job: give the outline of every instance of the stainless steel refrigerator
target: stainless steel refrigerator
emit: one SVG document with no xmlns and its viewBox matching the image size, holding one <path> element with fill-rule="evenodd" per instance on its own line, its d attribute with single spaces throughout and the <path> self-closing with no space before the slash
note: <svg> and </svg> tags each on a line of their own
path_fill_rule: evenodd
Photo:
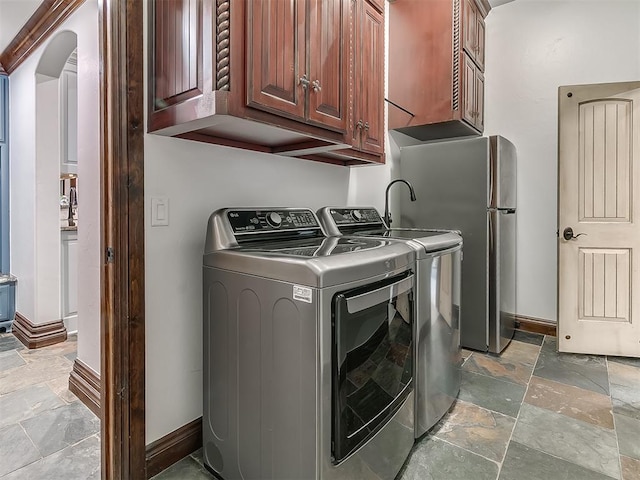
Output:
<svg viewBox="0 0 640 480">
<path fill-rule="evenodd" d="M 408 195 L 400 197 L 400 224 L 393 227 L 457 229 L 462 232 L 463 242 L 462 281 L 460 323 L 461 346 L 468 348 L 499 353 L 508 345 L 514 334 L 516 304 L 516 150 L 514 145 L 504 137 L 492 136 L 431 143 L 401 148 L 399 176 L 413 183 L 417 201 L 411 202 Z"/>
</svg>

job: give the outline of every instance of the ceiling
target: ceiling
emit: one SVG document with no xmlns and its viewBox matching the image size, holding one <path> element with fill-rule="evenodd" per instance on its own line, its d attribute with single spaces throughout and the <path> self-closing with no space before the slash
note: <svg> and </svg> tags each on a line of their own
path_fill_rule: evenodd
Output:
<svg viewBox="0 0 640 480">
<path fill-rule="evenodd" d="M 40 4 L 42 0 L 0 0 L 0 52 L 2 52 L 28 20 Z"/>
</svg>

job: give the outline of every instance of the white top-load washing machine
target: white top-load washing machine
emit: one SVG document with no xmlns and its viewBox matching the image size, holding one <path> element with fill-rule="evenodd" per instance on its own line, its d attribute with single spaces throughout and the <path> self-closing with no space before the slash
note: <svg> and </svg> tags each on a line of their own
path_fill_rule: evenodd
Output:
<svg viewBox="0 0 640 480">
<path fill-rule="evenodd" d="M 415 395 L 415 437 L 420 437 L 432 427 L 447 411 L 460 391 L 460 367 L 462 362 L 460 340 L 460 305 L 462 238 L 458 232 L 449 230 L 387 228 L 376 209 L 372 207 L 325 207 L 318 211 L 318 218 L 328 235 L 348 235 L 354 238 L 398 239 L 413 247 L 417 256 L 416 283 L 416 321 L 414 325 L 414 346 L 415 352 L 414 369 Z"/>
<path fill-rule="evenodd" d="M 413 345 L 416 251 L 404 242 L 380 238 L 325 237 L 314 212 L 303 208 L 224 208 L 213 213 L 209 220 L 203 262 L 203 311 L 204 373 L 203 445 L 205 467 L 224 480 L 252 479 L 341 480 L 388 480 L 396 477 L 414 443 L 414 409 Z"/>
</svg>

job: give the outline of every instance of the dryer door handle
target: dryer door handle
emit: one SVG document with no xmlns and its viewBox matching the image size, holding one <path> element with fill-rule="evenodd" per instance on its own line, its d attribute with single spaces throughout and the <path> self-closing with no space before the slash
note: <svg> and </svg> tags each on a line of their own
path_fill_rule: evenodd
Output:
<svg viewBox="0 0 640 480">
<path fill-rule="evenodd" d="M 412 289 L 414 285 L 414 275 L 411 275 L 395 283 L 367 292 L 351 297 L 346 298 L 347 310 L 350 314 L 356 313 L 379 304 L 385 303 L 391 300 L 395 297 Z"/>
</svg>

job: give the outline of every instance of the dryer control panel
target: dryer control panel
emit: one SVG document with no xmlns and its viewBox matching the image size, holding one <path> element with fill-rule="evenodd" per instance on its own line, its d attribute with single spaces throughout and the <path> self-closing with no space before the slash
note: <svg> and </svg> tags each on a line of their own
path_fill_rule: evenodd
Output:
<svg viewBox="0 0 640 480">
<path fill-rule="evenodd" d="M 377 225 L 382 224 L 382 220 L 376 209 L 367 207 L 368 208 L 330 208 L 330 213 L 336 225 L 341 226 L 346 226 L 356 224 L 360 225 L 365 224 L 372 224 Z"/>
<path fill-rule="evenodd" d="M 228 210 L 226 215 L 230 225 L 234 234 L 257 233 L 266 233 L 272 231 L 283 231 L 318 230 L 321 232 L 319 224 L 315 215 L 311 210 L 305 209 L 297 209 L 276 208 L 263 210 L 255 209 L 236 209 Z"/>
</svg>

